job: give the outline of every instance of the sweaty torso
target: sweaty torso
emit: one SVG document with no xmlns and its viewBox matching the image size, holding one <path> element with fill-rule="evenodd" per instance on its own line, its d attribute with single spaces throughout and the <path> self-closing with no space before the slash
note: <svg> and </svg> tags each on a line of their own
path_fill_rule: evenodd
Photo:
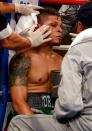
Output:
<svg viewBox="0 0 92 131">
<path fill-rule="evenodd" d="M 27 77 L 27 84 L 28 92 L 46 92 L 50 93 L 51 89 L 51 85 L 50 76 L 52 70 L 59 70 L 60 68 L 61 63 L 62 59 L 62 57 L 53 52 L 51 55 L 49 55 L 45 53 L 37 53 L 31 52 L 33 53 L 28 53 L 31 63 L 31 65 L 28 70 Z"/>
</svg>

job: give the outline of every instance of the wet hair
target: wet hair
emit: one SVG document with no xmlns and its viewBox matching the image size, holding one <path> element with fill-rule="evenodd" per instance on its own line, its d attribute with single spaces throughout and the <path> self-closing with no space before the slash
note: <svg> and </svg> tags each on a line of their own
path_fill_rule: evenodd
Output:
<svg viewBox="0 0 92 131">
<path fill-rule="evenodd" d="M 77 15 L 77 21 L 83 22 L 81 23 L 87 27 L 91 27 L 92 25 L 92 2 L 90 2 L 80 7 L 78 12 Z"/>
<path fill-rule="evenodd" d="M 47 7 L 38 11 L 41 13 L 37 16 L 38 20 L 38 24 L 44 17 L 50 16 L 51 15 L 60 17 L 60 16 L 59 12 L 55 9 L 53 8 Z"/>
</svg>

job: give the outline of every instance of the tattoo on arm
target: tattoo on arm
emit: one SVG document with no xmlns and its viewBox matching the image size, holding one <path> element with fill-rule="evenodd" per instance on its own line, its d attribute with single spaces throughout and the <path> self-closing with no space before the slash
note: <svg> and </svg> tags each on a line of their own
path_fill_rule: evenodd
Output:
<svg viewBox="0 0 92 131">
<path fill-rule="evenodd" d="M 24 56 L 17 55 L 13 57 L 10 63 L 9 70 L 9 86 L 27 86 L 27 74 L 29 70 L 29 69 L 31 66 L 31 58 L 27 56 L 26 57 Z"/>
</svg>

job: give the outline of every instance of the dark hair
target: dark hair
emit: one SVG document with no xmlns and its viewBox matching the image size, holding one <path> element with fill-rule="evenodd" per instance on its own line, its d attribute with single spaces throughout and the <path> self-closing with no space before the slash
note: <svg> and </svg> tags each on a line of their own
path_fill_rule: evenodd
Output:
<svg viewBox="0 0 92 131">
<path fill-rule="evenodd" d="M 86 4 L 82 6 L 81 6 L 77 14 L 77 21 L 83 22 L 82 23 L 82 24 L 88 27 L 91 27 L 92 25 L 92 2 L 90 2 Z"/>
<path fill-rule="evenodd" d="M 53 8 L 46 7 L 46 8 L 39 10 L 37 10 L 41 13 L 36 17 L 38 18 L 38 22 L 44 18 L 42 17 L 50 16 L 48 15 L 59 16 L 60 18 L 60 15 L 58 11 Z"/>
</svg>

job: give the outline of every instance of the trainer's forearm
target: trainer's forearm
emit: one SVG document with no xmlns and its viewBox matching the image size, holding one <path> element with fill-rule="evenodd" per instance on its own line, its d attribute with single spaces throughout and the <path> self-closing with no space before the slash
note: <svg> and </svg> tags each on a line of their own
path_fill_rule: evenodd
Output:
<svg viewBox="0 0 92 131">
<path fill-rule="evenodd" d="M 30 40 L 23 37 L 22 37 L 16 33 L 14 31 L 10 36 L 6 38 L 1 40 L 0 42 L 0 46 L 3 48 L 8 48 L 12 50 L 16 50 L 28 47 L 32 46 L 31 45 L 31 41 Z"/>
<path fill-rule="evenodd" d="M 13 3 L 1 2 L 0 3 L 0 14 L 13 13 L 15 12 L 15 4 Z"/>
</svg>

